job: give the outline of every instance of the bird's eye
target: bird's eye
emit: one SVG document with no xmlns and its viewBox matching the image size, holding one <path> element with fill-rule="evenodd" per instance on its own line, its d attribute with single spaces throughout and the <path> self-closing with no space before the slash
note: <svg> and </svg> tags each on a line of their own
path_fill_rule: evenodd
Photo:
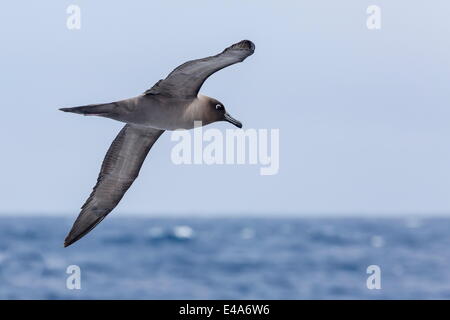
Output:
<svg viewBox="0 0 450 320">
<path fill-rule="evenodd" d="M 222 110 L 225 108 L 220 104 L 218 104 L 215 106 L 216 110 Z"/>
</svg>

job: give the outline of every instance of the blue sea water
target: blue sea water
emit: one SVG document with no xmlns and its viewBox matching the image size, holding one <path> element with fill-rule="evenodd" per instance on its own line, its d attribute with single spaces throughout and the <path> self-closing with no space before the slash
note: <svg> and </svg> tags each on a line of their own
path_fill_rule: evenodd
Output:
<svg viewBox="0 0 450 320">
<path fill-rule="evenodd" d="M 206 218 L 183 219 L 123 218 L 109 217 L 87 236 L 69 248 L 62 248 L 63 240 L 72 223 L 72 219 L 41 217 L 2 217 L 0 221 L 0 299 L 407 299 L 450 299 L 450 219 L 438 218 L 416 219 L 298 218 L 293 219 L 249 218 L 212 219 Z M 81 290 L 69 290 L 66 286 L 68 265 L 78 265 L 81 271 Z M 366 283 L 368 276 L 367 267 L 371 265 L 378 265 L 381 270 L 381 289 L 368 289 Z"/>
</svg>

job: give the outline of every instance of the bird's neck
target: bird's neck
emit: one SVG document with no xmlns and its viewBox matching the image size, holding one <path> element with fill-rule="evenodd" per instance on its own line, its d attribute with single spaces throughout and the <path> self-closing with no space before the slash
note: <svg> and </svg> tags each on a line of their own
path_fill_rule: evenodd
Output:
<svg viewBox="0 0 450 320">
<path fill-rule="evenodd" d="M 206 111 L 208 110 L 209 102 L 210 98 L 206 96 L 200 94 L 187 106 L 185 114 L 186 120 L 192 123 L 194 123 L 194 121 L 201 121 L 203 126 L 204 125 L 211 123 L 211 122 Z"/>
</svg>

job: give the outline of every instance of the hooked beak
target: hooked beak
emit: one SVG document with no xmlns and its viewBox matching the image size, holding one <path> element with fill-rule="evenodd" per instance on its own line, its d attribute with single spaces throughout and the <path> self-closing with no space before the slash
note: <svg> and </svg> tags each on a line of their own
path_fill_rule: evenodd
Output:
<svg viewBox="0 0 450 320">
<path fill-rule="evenodd" d="M 242 128 L 242 123 L 239 121 L 235 119 L 226 112 L 224 115 L 224 121 L 226 121 L 234 125 L 239 128 Z"/>
</svg>

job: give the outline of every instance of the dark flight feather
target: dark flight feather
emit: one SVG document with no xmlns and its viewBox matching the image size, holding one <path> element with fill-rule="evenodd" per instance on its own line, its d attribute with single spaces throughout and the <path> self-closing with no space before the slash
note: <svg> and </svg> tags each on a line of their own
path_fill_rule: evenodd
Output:
<svg viewBox="0 0 450 320">
<path fill-rule="evenodd" d="M 154 143 L 164 131 L 156 129 L 140 127 L 128 124 L 123 127 L 123 128 L 112 143 L 104 159 L 95 187 L 87 200 L 82 207 L 79 215 L 65 240 L 64 245 L 66 247 L 78 240 L 88 233 L 110 213 L 117 205 L 125 193 L 137 177 L 144 160 Z"/>
<path fill-rule="evenodd" d="M 253 54 L 256 46 L 249 40 L 244 40 L 225 49 L 224 51 L 217 55 L 200 59 L 189 61 L 179 66 L 170 73 L 164 80 L 160 80 L 151 88 L 143 94 L 155 94 L 185 98 L 195 98 L 199 91 L 205 80 L 214 73 L 226 67 L 243 61 L 249 56 Z"/>
</svg>

